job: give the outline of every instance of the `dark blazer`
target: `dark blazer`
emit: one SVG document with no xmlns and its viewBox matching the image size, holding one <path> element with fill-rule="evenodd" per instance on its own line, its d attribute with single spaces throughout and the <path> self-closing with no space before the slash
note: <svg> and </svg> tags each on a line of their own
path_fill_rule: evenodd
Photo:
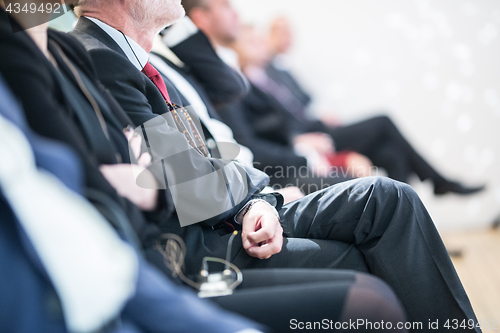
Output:
<svg viewBox="0 0 500 333">
<path fill-rule="evenodd" d="M 13 34 L 10 24 L 16 25 L 15 20 L 10 20 L 4 10 L 0 10 L 0 48 L 2 56 L 0 63 L 0 71 L 9 87 L 22 105 L 29 125 L 39 135 L 65 143 L 75 150 L 82 163 L 85 177 L 85 187 L 103 194 L 115 202 L 129 218 L 134 229 L 144 243 L 151 242 L 159 232 L 157 227 L 147 222 L 139 209 L 129 201 L 119 196 L 99 171 L 99 164 L 104 163 L 116 163 L 117 155 L 121 155 L 123 161 L 127 161 L 128 149 L 126 141 L 121 133 L 121 126 L 127 122 L 126 115 L 121 118 L 113 117 L 114 121 L 107 121 L 111 140 L 101 139 L 102 146 L 108 145 L 109 150 L 103 150 L 104 154 L 95 154 L 87 138 L 99 136 L 102 130 L 96 119 L 95 111 L 85 112 L 88 121 L 93 121 L 94 131 L 87 132 L 88 128 L 82 125 L 81 113 L 74 108 L 89 109 L 88 101 L 80 99 L 78 104 L 71 104 L 66 91 L 64 91 L 59 77 L 53 66 L 46 58 L 27 34 L 23 31 Z M 91 81 L 96 82 L 92 64 L 85 51 L 75 39 L 67 35 L 53 31 L 49 33 L 50 41 L 56 42 L 75 66 Z M 94 88 L 99 90 L 102 104 L 112 107 L 112 97 L 104 91 L 95 83 Z M 101 108 L 106 118 L 110 115 L 105 108 Z M 61 73 L 67 72 L 62 63 Z M 71 79 L 67 79 L 68 85 L 72 82 Z M 50 47 L 55 47 L 51 42 Z"/>
<path fill-rule="evenodd" d="M 270 78 L 288 88 L 291 93 L 301 102 L 304 108 L 308 107 L 311 102 L 311 97 L 299 83 L 293 75 L 289 71 L 280 69 L 274 66 L 272 62 L 266 66 L 266 73 Z"/>
<path fill-rule="evenodd" d="M 273 172 L 273 167 L 281 167 L 294 166 L 298 168 L 308 165 L 305 158 L 297 155 L 294 151 L 292 139 L 292 132 L 291 115 L 274 99 L 253 85 L 251 85 L 250 93 L 242 100 L 218 111 L 222 119 L 233 131 L 235 139 L 241 144 L 247 146 L 254 154 L 254 163 L 256 167 L 267 172 Z"/>
<path fill-rule="evenodd" d="M 332 130 L 319 120 L 309 119 L 307 115 L 307 109 L 311 102 L 312 98 L 289 71 L 276 68 L 272 62 L 267 65 L 265 69 L 268 76 L 277 83 L 287 88 L 300 104 L 300 110 L 297 115 L 293 116 L 295 117 L 293 126 L 295 131 L 300 133 L 315 132 L 323 132 L 328 133 Z"/>
<path fill-rule="evenodd" d="M 64 319 L 59 299 L 39 259 L 29 241 L 25 233 L 21 230 L 16 217 L 0 191 L 0 242 L 0 265 L 3 269 L 0 275 L 0 332 L 29 333 L 33 332 L 50 333 L 66 332 Z"/>
<path fill-rule="evenodd" d="M 204 90 L 204 93 L 210 102 L 206 105 L 210 104 L 209 113 L 212 111 L 212 105 L 216 108 L 222 107 L 243 97 L 247 94 L 248 90 L 245 83 L 239 74 L 229 67 L 225 62 L 220 59 L 207 37 L 202 31 L 198 31 L 195 35 L 191 36 L 170 49 L 187 65 L 180 70 L 189 77 L 197 81 Z M 217 114 L 210 115 L 217 119 Z"/>
</svg>

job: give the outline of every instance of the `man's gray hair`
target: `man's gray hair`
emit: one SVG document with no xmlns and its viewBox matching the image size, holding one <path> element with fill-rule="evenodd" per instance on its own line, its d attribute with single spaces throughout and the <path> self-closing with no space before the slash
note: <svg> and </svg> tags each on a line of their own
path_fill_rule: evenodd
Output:
<svg viewBox="0 0 500 333">
<path fill-rule="evenodd" d="M 97 5 L 100 3 L 100 0 L 78 0 L 75 4 L 74 3 L 73 10 L 76 16 L 78 17 L 82 16 L 85 12 L 85 8 L 98 6 Z"/>
</svg>

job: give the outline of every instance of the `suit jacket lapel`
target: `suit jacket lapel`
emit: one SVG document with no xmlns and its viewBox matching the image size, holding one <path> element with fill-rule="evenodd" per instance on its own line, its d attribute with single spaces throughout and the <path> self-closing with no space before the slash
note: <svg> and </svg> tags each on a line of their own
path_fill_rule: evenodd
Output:
<svg viewBox="0 0 500 333">
<path fill-rule="evenodd" d="M 89 42 L 92 41 L 95 43 L 99 43 L 104 45 L 110 49 L 121 54 L 126 57 L 126 55 L 118 44 L 103 30 L 93 22 L 84 17 L 80 17 L 73 31 L 73 33 L 80 35 L 79 37 L 85 39 L 87 42 L 87 39 L 80 34 L 85 34 L 93 38 L 88 40 Z"/>
</svg>

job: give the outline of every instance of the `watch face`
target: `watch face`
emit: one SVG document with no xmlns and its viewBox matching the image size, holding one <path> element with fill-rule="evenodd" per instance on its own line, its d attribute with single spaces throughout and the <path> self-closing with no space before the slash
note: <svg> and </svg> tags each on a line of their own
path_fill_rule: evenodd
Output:
<svg viewBox="0 0 500 333">
<path fill-rule="evenodd" d="M 276 195 L 275 197 L 273 194 L 269 194 L 267 195 L 266 196 L 266 201 L 272 205 L 272 206 L 276 207 L 277 203 Z"/>
</svg>

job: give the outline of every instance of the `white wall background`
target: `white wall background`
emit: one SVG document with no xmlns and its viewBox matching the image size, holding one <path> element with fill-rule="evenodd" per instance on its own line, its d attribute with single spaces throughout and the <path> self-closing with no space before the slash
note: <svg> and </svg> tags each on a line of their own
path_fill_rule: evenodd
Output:
<svg viewBox="0 0 500 333">
<path fill-rule="evenodd" d="M 487 227 L 500 212 L 500 80 L 500 0 L 232 0 L 244 22 L 255 24 L 264 29 L 272 18 L 283 14 L 293 22 L 296 37 L 291 59 L 295 72 L 314 95 L 319 112 L 332 109 L 345 123 L 377 114 L 381 110 L 390 115 L 410 141 L 439 170 L 449 177 L 462 180 L 470 184 L 487 183 L 487 191 L 466 198 L 453 195 L 434 197 L 431 184 L 411 182 L 422 198 L 440 230 Z"/>
</svg>

